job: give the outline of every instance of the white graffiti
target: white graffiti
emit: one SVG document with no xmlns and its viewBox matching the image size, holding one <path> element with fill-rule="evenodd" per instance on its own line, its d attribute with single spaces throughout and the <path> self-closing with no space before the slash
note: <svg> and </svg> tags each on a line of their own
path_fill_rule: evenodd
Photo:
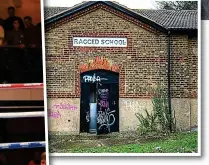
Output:
<svg viewBox="0 0 209 165">
<path fill-rule="evenodd" d="M 97 82 L 101 82 L 101 80 L 108 80 L 105 78 L 100 78 L 100 76 L 96 76 L 95 72 L 93 76 L 87 75 L 83 76 L 84 82 L 93 82 L 91 83 Z"/>
<path fill-rule="evenodd" d="M 101 95 L 107 94 L 109 90 L 107 89 L 98 89 L 98 93 Z"/>
<path fill-rule="evenodd" d="M 114 124 L 115 122 L 115 117 L 113 113 L 116 111 L 114 110 L 110 111 L 110 109 L 108 108 L 102 111 L 98 111 L 97 116 L 97 123 L 100 124 L 99 128 L 97 129 L 101 129 L 104 126 L 108 128 L 109 132 L 110 130 L 110 126 Z M 88 123 L 90 120 L 89 110 L 86 114 L 86 119 Z"/>
<path fill-rule="evenodd" d="M 115 122 L 115 118 L 114 114 L 111 114 L 115 112 L 115 110 L 110 111 L 109 107 L 108 109 L 105 109 L 105 111 L 98 111 L 97 119 L 97 123 L 101 124 L 98 129 L 100 130 L 103 126 L 107 127 L 110 133 L 110 126 L 114 124 Z"/>
<path fill-rule="evenodd" d="M 124 103 L 127 110 L 138 110 L 146 108 L 146 107 L 143 103 L 143 102 L 136 101 L 132 100 L 124 100 Z"/>
<path fill-rule="evenodd" d="M 86 113 L 86 121 L 89 122 L 90 120 L 90 115 L 88 110 Z"/>
<path fill-rule="evenodd" d="M 106 100 L 108 99 L 109 95 L 109 90 L 107 89 L 98 89 L 98 92 L 101 99 Z"/>
</svg>

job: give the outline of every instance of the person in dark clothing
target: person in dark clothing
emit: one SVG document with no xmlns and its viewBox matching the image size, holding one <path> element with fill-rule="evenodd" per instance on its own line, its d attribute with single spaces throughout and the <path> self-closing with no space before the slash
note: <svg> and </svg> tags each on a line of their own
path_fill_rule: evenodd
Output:
<svg viewBox="0 0 209 165">
<path fill-rule="evenodd" d="M 34 26 L 32 22 L 32 18 L 33 17 L 27 16 L 25 17 L 24 18 L 25 28 L 35 27 Z"/>
<path fill-rule="evenodd" d="M 38 43 L 41 48 L 42 46 L 42 36 L 41 23 L 39 23 L 37 24 L 38 32 Z"/>
<path fill-rule="evenodd" d="M 13 24 L 14 20 L 18 20 L 20 24 L 20 29 L 23 30 L 24 28 L 24 24 L 21 18 L 16 16 L 15 15 L 15 8 L 11 6 L 9 7 L 8 8 L 8 13 L 9 17 L 4 21 L 4 27 L 5 31 L 11 31 L 13 28 Z"/>
<path fill-rule="evenodd" d="M 12 30 L 7 32 L 6 35 L 5 39 L 4 46 L 9 48 L 7 54 L 8 52 L 8 54 L 4 56 L 4 60 L 6 64 L 7 62 L 7 71 L 4 72 L 7 73 L 8 78 L 8 83 L 23 83 L 24 81 L 24 77 L 26 70 L 25 72 L 26 61 L 25 48 L 25 44 L 23 31 L 20 28 L 20 24 L 19 19 L 14 19 L 13 25 L 13 29 Z"/>
<path fill-rule="evenodd" d="M 13 29 L 11 31 L 7 31 L 5 40 L 4 45 L 5 46 L 16 47 L 23 48 L 25 47 L 24 40 L 24 36 L 23 32 L 20 27 L 20 22 L 18 18 L 16 19 L 14 19 L 13 24 Z"/>
<path fill-rule="evenodd" d="M 39 28 L 33 25 L 32 20 L 33 19 L 29 16 L 25 16 L 27 17 L 24 17 L 24 21 L 25 25 L 26 28 L 24 30 L 25 42 L 27 46 L 32 48 L 39 47 L 40 47 L 40 42 L 39 42 L 41 35 L 40 33 L 39 35 Z"/>
<path fill-rule="evenodd" d="M 25 16 L 24 19 L 25 26 L 24 33 L 25 42 L 29 56 L 27 56 L 27 60 L 28 60 L 27 64 L 27 68 L 26 77 L 28 77 L 28 84 L 29 82 L 31 83 L 39 80 L 41 75 L 36 73 L 43 68 L 39 66 L 42 66 L 42 60 L 40 60 L 41 50 L 41 28 L 34 25 L 33 26 L 32 18 L 29 16 Z M 42 72 L 41 70 L 40 74 Z M 40 82 L 42 82 L 41 79 Z M 30 75 L 32 74 L 33 76 Z"/>
</svg>

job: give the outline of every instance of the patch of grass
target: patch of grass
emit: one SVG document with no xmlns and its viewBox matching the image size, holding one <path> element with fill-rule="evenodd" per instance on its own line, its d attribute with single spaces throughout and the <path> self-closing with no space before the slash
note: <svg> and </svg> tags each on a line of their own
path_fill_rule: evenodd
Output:
<svg viewBox="0 0 209 165">
<path fill-rule="evenodd" d="M 75 153 L 186 153 L 197 152 L 198 144 L 198 137 L 197 132 L 193 132 L 191 133 L 179 133 L 171 134 L 167 139 L 161 140 L 163 139 L 159 139 L 149 142 L 145 142 L 142 144 L 130 144 L 110 146 L 105 146 L 90 148 L 78 148 L 68 149 L 67 153 L 68 152 Z"/>
</svg>

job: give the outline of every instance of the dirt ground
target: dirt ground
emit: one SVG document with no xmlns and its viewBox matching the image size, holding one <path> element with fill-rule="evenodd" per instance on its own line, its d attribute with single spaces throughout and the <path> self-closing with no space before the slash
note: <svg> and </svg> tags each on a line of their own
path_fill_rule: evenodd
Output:
<svg viewBox="0 0 209 165">
<path fill-rule="evenodd" d="M 165 138 L 163 135 L 141 136 L 139 134 L 133 133 L 127 133 L 123 134 L 115 133 L 111 133 L 113 134 L 99 135 L 84 134 L 76 135 L 50 135 L 49 138 L 49 149 L 50 153 L 70 153 L 72 149 L 97 147 L 104 146 L 113 146 L 125 144 L 139 144 L 145 142 L 156 140 L 160 138 Z"/>
</svg>

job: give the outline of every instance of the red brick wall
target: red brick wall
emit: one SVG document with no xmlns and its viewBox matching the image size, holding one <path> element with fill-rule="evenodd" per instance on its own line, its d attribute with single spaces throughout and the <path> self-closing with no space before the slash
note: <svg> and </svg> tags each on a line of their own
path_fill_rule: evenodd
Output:
<svg viewBox="0 0 209 165">
<path fill-rule="evenodd" d="M 188 45 L 188 51 L 189 69 L 190 67 L 189 72 L 190 70 L 189 74 L 190 80 L 189 79 L 190 83 L 190 89 L 189 87 L 190 94 L 189 92 L 190 97 L 195 97 L 193 98 L 197 97 L 198 93 L 198 45 L 197 38 L 195 37 L 193 38 L 189 38 Z"/>
<path fill-rule="evenodd" d="M 157 31 L 154 29 L 117 11 L 101 5 L 92 7 L 89 11 L 83 11 L 73 16 L 66 18 L 46 27 L 46 42 L 47 90 L 48 98 L 71 98 L 80 97 L 80 80 L 79 65 L 83 64 L 95 59 L 98 56 L 106 59 L 112 63 L 117 64 L 120 68 L 119 74 L 120 82 L 120 97 L 133 98 L 151 98 L 154 90 L 159 83 L 164 85 L 166 90 L 167 86 L 167 35 Z M 197 47 L 196 38 L 190 41 L 187 35 L 176 35 L 172 37 L 172 90 L 172 97 L 191 97 L 185 89 L 191 90 L 196 90 L 196 85 L 190 82 L 191 74 L 186 78 L 187 71 L 184 68 L 189 68 L 189 73 L 196 72 L 196 68 L 190 69 L 191 66 L 189 60 L 197 64 L 196 54 L 190 50 L 194 47 Z M 127 37 L 128 41 L 128 46 L 125 48 L 114 48 L 96 47 L 92 48 L 78 47 L 72 47 L 72 37 L 79 37 L 77 36 L 89 37 L 87 36 L 98 37 Z M 180 59 L 185 59 L 186 62 L 183 64 Z"/>
<path fill-rule="evenodd" d="M 171 91 L 172 97 L 179 98 L 185 98 L 190 97 L 188 98 L 193 98 L 197 97 L 197 81 L 198 69 L 197 64 L 198 66 L 197 49 L 197 38 L 192 38 L 192 39 L 187 35 L 176 35 L 172 37 L 171 42 L 172 45 L 171 50 Z"/>
</svg>

